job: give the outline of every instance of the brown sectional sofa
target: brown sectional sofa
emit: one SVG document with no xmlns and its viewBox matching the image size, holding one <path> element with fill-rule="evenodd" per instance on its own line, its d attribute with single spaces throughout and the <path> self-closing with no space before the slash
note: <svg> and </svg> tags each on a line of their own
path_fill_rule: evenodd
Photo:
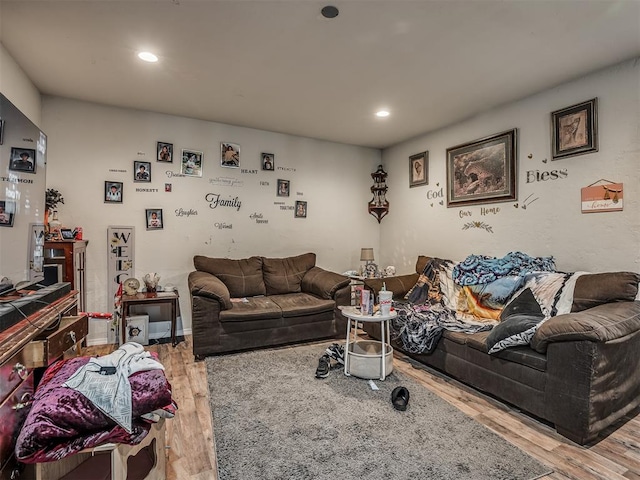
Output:
<svg viewBox="0 0 640 480">
<path fill-rule="evenodd" d="M 346 326 L 341 316 L 335 316 L 339 306 L 350 304 L 350 282 L 347 277 L 317 267 L 315 253 L 307 253 L 302 255 L 284 258 L 271 258 L 256 256 L 237 260 L 199 256 L 194 257 L 195 270 L 188 275 L 192 311 L 193 353 L 197 359 L 220 353 L 333 337 L 341 333 Z"/>
<path fill-rule="evenodd" d="M 560 434 L 580 444 L 593 442 L 601 431 L 612 425 L 640 405 L 640 302 L 634 300 L 638 293 L 639 273 L 617 272 L 581 276 L 576 282 L 571 313 L 553 317 L 541 325 L 529 345 L 509 348 L 495 354 L 488 354 L 486 340 L 489 332 L 470 334 L 445 331 L 434 352 L 426 354 L 413 354 L 406 352 L 398 342 L 392 342 L 394 347 L 420 362 L 443 372 L 471 386 L 488 393 L 553 424 Z M 386 288 L 393 291 L 395 299 L 402 299 L 417 280 L 429 258 L 420 255 L 416 264 L 416 274 L 366 280 L 366 286 L 377 292 L 385 281 Z M 370 336 L 380 339 L 379 325 L 367 322 L 364 327 Z"/>
</svg>

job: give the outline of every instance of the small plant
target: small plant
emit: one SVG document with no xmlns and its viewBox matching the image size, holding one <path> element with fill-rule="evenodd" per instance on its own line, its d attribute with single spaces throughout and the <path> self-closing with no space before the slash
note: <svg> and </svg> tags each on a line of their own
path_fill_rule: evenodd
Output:
<svg viewBox="0 0 640 480">
<path fill-rule="evenodd" d="M 51 210 L 55 209 L 59 203 L 64 204 L 64 199 L 59 191 L 55 189 L 51 188 L 46 190 L 45 203 L 46 209 Z"/>
</svg>

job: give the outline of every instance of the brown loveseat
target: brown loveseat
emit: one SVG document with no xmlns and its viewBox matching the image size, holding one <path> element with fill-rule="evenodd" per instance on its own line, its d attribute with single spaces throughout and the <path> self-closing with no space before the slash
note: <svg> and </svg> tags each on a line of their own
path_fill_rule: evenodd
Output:
<svg viewBox="0 0 640 480">
<path fill-rule="evenodd" d="M 405 351 L 400 343 L 392 342 L 393 346 L 420 362 L 437 369 L 463 382 L 512 404 L 553 424 L 560 434 L 580 444 L 590 443 L 606 428 L 613 424 L 640 405 L 640 302 L 634 300 L 638 294 L 639 273 L 616 272 L 581 276 L 576 280 L 571 313 L 553 317 L 540 326 L 529 345 L 514 347 L 489 355 L 486 342 L 489 332 L 469 334 L 445 330 L 434 351 L 426 354 L 412 354 Z M 366 281 L 366 286 L 377 292 L 385 281 L 386 288 L 393 291 L 395 299 L 402 299 L 416 282 L 430 258 L 419 256 L 415 274 Z M 364 327 L 368 334 L 379 339 L 380 333 L 377 324 L 365 323 Z"/>
<path fill-rule="evenodd" d="M 297 256 L 284 258 L 270 258 L 255 256 L 238 260 L 194 256 L 195 271 L 190 273 L 188 280 L 192 310 L 193 354 L 197 359 L 214 354 L 333 337 L 342 332 L 344 323 L 336 323 L 337 306 L 350 304 L 350 282 L 348 278 L 315 266 L 316 256 L 313 252 Z"/>
</svg>

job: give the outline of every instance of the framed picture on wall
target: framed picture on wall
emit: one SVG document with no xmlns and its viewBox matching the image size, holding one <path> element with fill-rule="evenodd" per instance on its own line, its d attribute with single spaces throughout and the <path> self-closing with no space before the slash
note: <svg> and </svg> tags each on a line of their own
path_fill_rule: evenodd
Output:
<svg viewBox="0 0 640 480">
<path fill-rule="evenodd" d="M 278 179 L 277 182 L 277 196 L 288 197 L 289 197 L 290 193 L 290 180 Z"/>
<path fill-rule="evenodd" d="M 171 143 L 157 141 L 157 161 L 162 162 L 173 163 L 173 144 Z"/>
<path fill-rule="evenodd" d="M 296 201 L 295 204 L 295 218 L 306 218 L 307 216 L 307 202 L 305 201 Z"/>
<path fill-rule="evenodd" d="M 270 153 L 262 153 L 261 156 L 262 160 L 261 165 L 262 163 L 262 170 L 269 171 L 273 171 L 275 168 L 275 155 Z"/>
<path fill-rule="evenodd" d="M 187 176 L 202 177 L 202 172 L 203 152 L 187 149 L 182 149 L 181 168 L 181 173 Z"/>
<path fill-rule="evenodd" d="M 163 220 L 162 209 L 145 209 L 145 215 L 147 230 L 152 230 L 163 229 Z"/>
<path fill-rule="evenodd" d="M 151 182 L 151 163 L 142 161 L 134 161 L 134 182 Z"/>
<path fill-rule="evenodd" d="M 4 144 L 3 143 L 4 127 L 4 119 L 3 121 L 0 117 L 0 145 Z"/>
<path fill-rule="evenodd" d="M 2 200 L 0 203 L 0 227 L 12 227 L 14 222 L 15 208 L 15 202 L 13 201 Z"/>
<path fill-rule="evenodd" d="M 35 149 L 17 148 L 11 148 L 11 154 L 9 170 L 30 173 L 36 173 L 36 153 Z"/>
<path fill-rule="evenodd" d="M 114 181 L 105 181 L 104 192 L 104 203 L 122 203 L 123 199 L 123 183 Z"/>
<path fill-rule="evenodd" d="M 413 155 L 409 157 L 410 178 L 409 184 L 410 188 L 428 184 L 428 152 L 427 151 Z"/>
<path fill-rule="evenodd" d="M 517 131 L 514 129 L 447 149 L 447 207 L 452 207 L 475 204 L 482 204 L 516 200 Z"/>
<path fill-rule="evenodd" d="M 232 143 L 227 143 L 223 142 L 221 145 L 221 166 L 226 167 L 236 168 L 240 167 L 240 145 Z"/>
<path fill-rule="evenodd" d="M 597 97 L 585 102 L 558 110 L 551 113 L 552 127 L 552 150 L 553 160 L 590 153 L 598 151 L 597 106 Z"/>
</svg>

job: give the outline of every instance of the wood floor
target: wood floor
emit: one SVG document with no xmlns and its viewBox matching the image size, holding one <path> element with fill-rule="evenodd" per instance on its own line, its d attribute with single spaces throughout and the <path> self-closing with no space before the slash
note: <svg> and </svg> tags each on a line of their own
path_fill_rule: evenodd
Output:
<svg viewBox="0 0 640 480">
<path fill-rule="evenodd" d="M 640 415 L 637 411 L 629 416 L 630 420 L 594 445 L 581 447 L 561 437 L 551 428 L 514 409 L 433 371 L 415 367 L 401 355 L 394 360 L 394 367 L 416 379 L 427 388 L 465 413 L 546 465 L 555 472 L 542 478 L 546 480 L 640 480 Z M 174 397 L 180 408 L 175 418 L 167 422 L 167 480 L 217 480 L 214 435 L 210 413 L 206 375 L 204 362 L 195 362 L 191 350 L 191 337 L 174 348 L 169 344 L 150 346 L 149 350 L 157 351 L 172 385 Z M 111 346 L 86 348 L 86 354 L 92 355 L 110 353 Z M 316 365 L 309 365 L 309 374 L 313 375 Z"/>
</svg>

